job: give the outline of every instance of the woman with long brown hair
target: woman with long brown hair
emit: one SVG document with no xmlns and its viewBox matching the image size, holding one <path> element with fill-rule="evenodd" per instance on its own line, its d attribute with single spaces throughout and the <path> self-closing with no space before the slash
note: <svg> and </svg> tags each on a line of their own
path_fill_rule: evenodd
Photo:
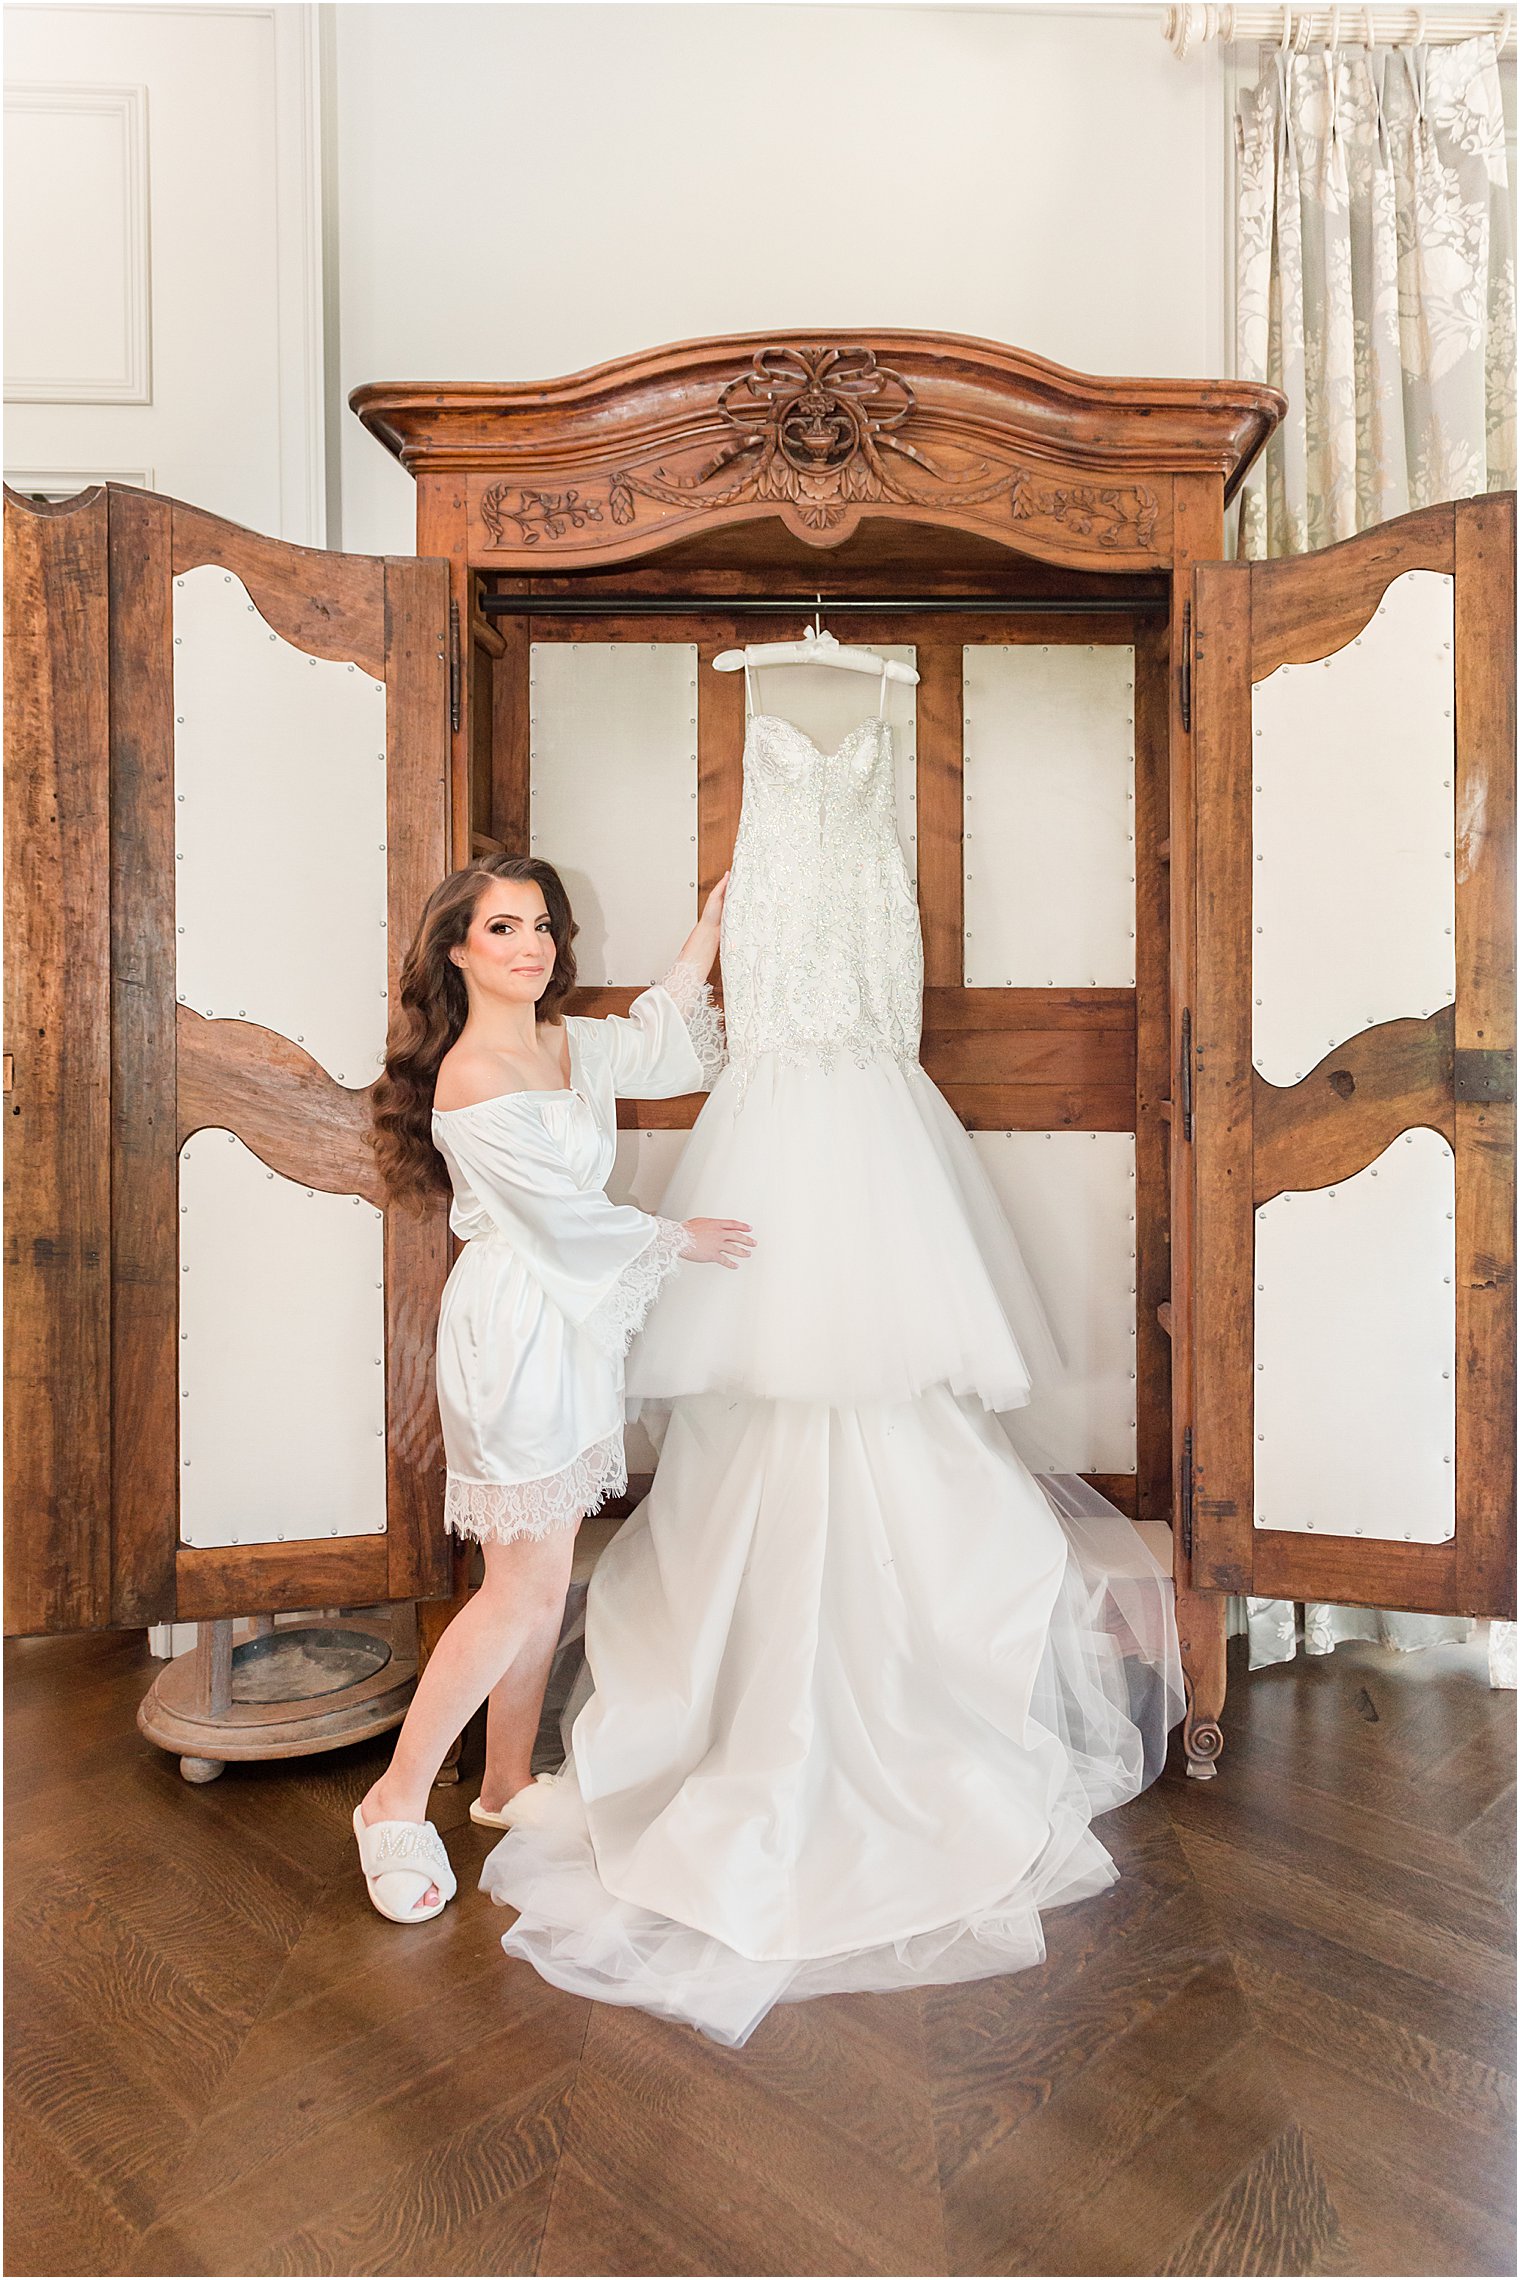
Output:
<svg viewBox="0 0 1520 2280">
<path fill-rule="evenodd" d="M 404 965 L 382 1073 L 372 1092 L 375 1155 L 394 1201 L 451 1194 L 450 1227 L 465 1240 L 440 1301 L 436 1377 L 447 1468 L 444 1525 L 482 1544 L 485 1579 L 430 1654 L 387 1769 L 355 1810 L 354 1827 L 369 1894 L 379 1912 L 400 1923 L 434 1917 L 457 1888 L 440 1836 L 425 1817 L 428 1792 L 451 1741 L 488 1697 L 486 1772 L 472 1817 L 501 1828 L 532 1814 L 530 1756 L 568 1585 L 578 1521 L 625 1487 L 623 1358 L 657 1291 L 681 1259 L 737 1267 L 754 1247 L 749 1226 L 729 1219 L 671 1221 L 611 1202 L 603 1190 L 614 1160 L 617 1097 L 670 1098 L 710 1086 L 722 1062 L 721 1031 L 707 978 L 717 952 L 726 880 L 719 882 L 665 980 L 640 994 L 626 1017 L 570 1018 L 561 1010 L 575 983 L 574 918 L 555 868 L 537 859 L 488 855 L 446 878 L 430 897 Z"/>
</svg>

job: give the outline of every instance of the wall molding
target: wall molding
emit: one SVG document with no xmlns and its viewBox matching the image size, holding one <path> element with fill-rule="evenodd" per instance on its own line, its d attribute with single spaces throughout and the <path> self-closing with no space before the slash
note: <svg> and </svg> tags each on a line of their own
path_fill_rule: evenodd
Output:
<svg viewBox="0 0 1520 2280">
<path fill-rule="evenodd" d="M 328 545 L 325 256 L 324 234 L 323 42 L 317 5 L 304 3 L 259 10 L 272 21 L 276 112 L 276 200 L 279 391 L 280 536 L 294 543 Z"/>
<path fill-rule="evenodd" d="M 113 483 L 148 490 L 153 488 L 153 470 L 141 466 L 130 469 L 118 467 L 104 468 L 96 466 L 91 468 L 51 469 L 42 470 L 29 468 L 6 469 L 3 480 L 10 488 L 28 497 L 43 497 L 53 502 L 72 497 L 93 486 Z"/>
<path fill-rule="evenodd" d="M 152 403 L 151 285 L 150 262 L 151 219 L 146 85 L 52 81 L 8 84 L 5 93 L 6 115 L 110 118 L 120 123 L 121 139 L 123 330 L 119 371 L 113 374 L 15 373 L 6 369 L 4 400 L 14 404 L 143 405 Z"/>
</svg>

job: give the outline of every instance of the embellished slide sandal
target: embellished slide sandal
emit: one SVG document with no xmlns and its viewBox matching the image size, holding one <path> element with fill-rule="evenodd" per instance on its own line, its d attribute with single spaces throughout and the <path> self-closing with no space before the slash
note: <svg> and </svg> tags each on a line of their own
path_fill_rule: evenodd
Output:
<svg viewBox="0 0 1520 2280">
<path fill-rule="evenodd" d="M 433 1824 L 390 1821 L 365 1824 L 356 1805 L 353 1824 L 369 1898 L 379 1914 L 394 1922 L 408 1924 L 427 1922 L 439 1915 L 457 1890 L 457 1882 L 440 1835 Z M 435 1905 L 424 1908 L 415 1905 L 430 1885 L 436 1885 L 440 1897 Z"/>
<path fill-rule="evenodd" d="M 532 1782 L 509 1798 L 503 1807 L 495 1811 L 485 1808 L 478 1798 L 471 1803 L 469 1810 L 471 1820 L 479 1825 L 500 1829 L 537 1824 L 541 1819 L 547 1791 L 554 1787 L 557 1777 L 551 1773 L 539 1773 Z"/>
</svg>

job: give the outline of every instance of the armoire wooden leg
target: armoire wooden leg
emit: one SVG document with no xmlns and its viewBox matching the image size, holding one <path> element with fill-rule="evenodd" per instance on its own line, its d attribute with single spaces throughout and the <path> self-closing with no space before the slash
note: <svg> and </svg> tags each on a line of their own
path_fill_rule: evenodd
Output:
<svg viewBox="0 0 1520 2280">
<path fill-rule="evenodd" d="M 1226 1600 L 1224 1594 L 1179 1587 L 1176 1592 L 1176 1613 L 1187 1704 L 1183 1728 L 1187 1775 L 1201 1779 L 1212 1778 L 1223 1747 L 1221 1722 L 1226 1690 Z"/>
<path fill-rule="evenodd" d="M 444 1631 L 472 1594 L 473 1586 L 474 1546 L 457 1540 L 453 1547 L 453 1593 L 448 1599 L 419 1601 L 416 1608 L 417 1624 L 418 1675 L 425 1669 L 428 1657 Z M 457 1785 L 463 1734 L 455 1737 L 444 1757 L 434 1781 L 435 1788 Z"/>
</svg>

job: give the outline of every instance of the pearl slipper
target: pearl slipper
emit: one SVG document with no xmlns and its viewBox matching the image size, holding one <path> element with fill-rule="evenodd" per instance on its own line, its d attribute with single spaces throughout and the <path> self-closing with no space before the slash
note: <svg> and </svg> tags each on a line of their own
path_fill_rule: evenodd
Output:
<svg viewBox="0 0 1520 2280">
<path fill-rule="evenodd" d="M 423 1923 L 437 1916 L 457 1891 L 457 1882 L 441 1838 L 433 1824 L 389 1821 L 366 1824 L 356 1805 L 353 1824 L 369 1898 L 379 1914 L 401 1924 Z M 436 1886 L 441 1897 L 433 1906 L 422 1908 L 413 1905 L 430 1884 Z"/>
<path fill-rule="evenodd" d="M 493 1811 L 484 1807 L 478 1798 L 471 1803 L 468 1814 L 477 1825 L 500 1829 L 536 1824 L 542 1820 L 548 1792 L 555 1785 L 556 1777 L 553 1773 L 540 1773 L 533 1782 L 514 1794 L 500 1810 Z"/>
</svg>

